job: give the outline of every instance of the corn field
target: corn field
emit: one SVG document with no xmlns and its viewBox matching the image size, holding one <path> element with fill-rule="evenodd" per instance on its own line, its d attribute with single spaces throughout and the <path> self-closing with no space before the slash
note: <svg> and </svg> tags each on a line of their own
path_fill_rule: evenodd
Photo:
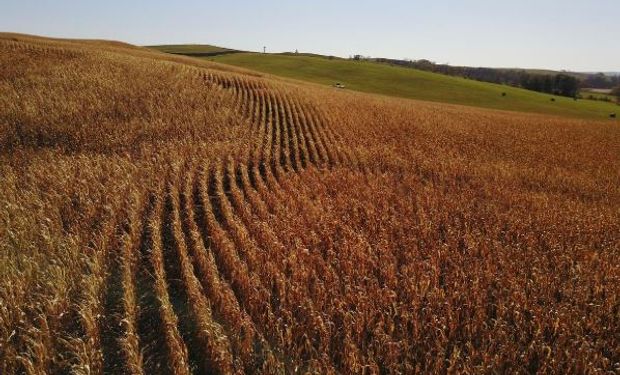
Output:
<svg viewBox="0 0 620 375">
<path fill-rule="evenodd" d="M 487 110 L 374 96 L 300 83 L 204 61 L 168 55 L 114 42 L 46 39 L 14 34 L 0 34 L 0 374 L 246 374 L 581 373 L 608 374 L 620 372 L 620 127 L 613 123 Z"/>
</svg>

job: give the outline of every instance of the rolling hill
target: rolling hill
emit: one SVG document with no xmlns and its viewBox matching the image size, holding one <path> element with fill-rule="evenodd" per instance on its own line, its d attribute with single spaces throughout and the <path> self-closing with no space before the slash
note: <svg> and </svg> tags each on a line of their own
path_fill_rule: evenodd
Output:
<svg viewBox="0 0 620 375">
<path fill-rule="evenodd" d="M 470 80 L 411 69 L 370 62 L 343 60 L 332 60 L 322 57 L 298 56 L 271 54 L 243 53 L 239 54 L 213 57 L 213 61 L 224 63 L 276 75 L 328 85 L 341 81 L 349 89 L 372 93 L 415 99 L 514 111 L 530 112 L 575 117 L 599 119 L 608 118 L 610 113 L 619 112 L 620 107 L 612 103 L 606 103 L 588 100 L 575 101 L 571 98 L 555 97 L 555 102 L 551 101 L 552 95 L 506 86 Z"/>
<path fill-rule="evenodd" d="M 620 127 L 613 122 L 504 111 L 367 94 L 283 78 L 205 60 L 167 54 L 114 42 L 57 40 L 0 33 L 0 374 L 256 374 L 614 373 L 620 362 L 620 198 Z M 375 66 L 346 64 L 338 72 L 356 77 Z M 367 80 L 386 90 L 383 69 Z M 439 78 L 421 76 L 431 92 Z M 317 76 L 333 70 L 318 64 Z M 474 83 L 462 82 L 461 95 Z M 452 81 L 445 82 L 444 95 L 449 94 Z"/>
<path fill-rule="evenodd" d="M 154 49 L 163 52 L 173 54 L 183 55 L 195 57 L 213 56 L 223 54 L 228 54 L 235 53 L 240 51 L 235 50 L 216 46 L 199 44 L 189 44 L 185 45 L 179 44 L 181 45 L 158 45 L 148 46 L 148 48 Z"/>
</svg>

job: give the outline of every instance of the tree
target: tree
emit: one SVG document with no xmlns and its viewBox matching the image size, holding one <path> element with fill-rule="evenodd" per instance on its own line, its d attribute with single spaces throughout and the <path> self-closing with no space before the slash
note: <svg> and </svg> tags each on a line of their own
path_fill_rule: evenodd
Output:
<svg viewBox="0 0 620 375">
<path fill-rule="evenodd" d="M 560 95 L 570 97 L 576 97 L 579 86 L 579 81 L 574 77 L 569 75 L 563 74 L 558 74 L 555 78 L 555 91 Z"/>
<path fill-rule="evenodd" d="M 616 100 L 619 105 L 620 103 L 620 85 L 618 85 L 611 91 L 611 95 L 616 96 Z"/>
<path fill-rule="evenodd" d="M 595 88 L 608 88 L 611 86 L 608 86 L 610 81 L 611 80 L 602 73 L 598 73 L 596 74 L 591 74 L 587 76 L 584 80 L 584 87 Z"/>
</svg>

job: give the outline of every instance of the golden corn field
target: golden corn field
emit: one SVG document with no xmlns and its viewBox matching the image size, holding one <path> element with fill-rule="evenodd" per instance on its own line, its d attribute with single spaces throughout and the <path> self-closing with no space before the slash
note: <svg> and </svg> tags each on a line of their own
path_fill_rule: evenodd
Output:
<svg viewBox="0 0 620 375">
<path fill-rule="evenodd" d="M 608 374 L 620 372 L 620 127 L 617 122 L 597 122 L 411 101 L 335 90 L 112 42 L 45 39 L 14 34 L 0 34 L 0 374 L 243 374 L 581 373 Z"/>
</svg>

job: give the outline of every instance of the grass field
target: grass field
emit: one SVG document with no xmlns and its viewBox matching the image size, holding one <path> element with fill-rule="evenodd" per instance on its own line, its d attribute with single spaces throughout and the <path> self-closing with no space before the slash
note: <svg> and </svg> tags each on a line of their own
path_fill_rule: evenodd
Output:
<svg viewBox="0 0 620 375">
<path fill-rule="evenodd" d="M 215 46 L 210 45 L 192 44 L 187 44 L 185 45 L 160 45 L 148 46 L 148 48 L 154 49 L 163 52 L 175 54 L 181 54 L 192 55 L 224 53 L 228 52 L 232 52 L 236 51 L 231 49 Z"/>
<path fill-rule="evenodd" d="M 610 94 L 601 92 L 586 90 L 581 90 L 580 92 L 581 96 L 585 98 L 589 98 L 591 96 L 597 99 L 598 100 L 605 99 L 613 103 L 615 103 L 618 99 L 618 98 Z"/>
<path fill-rule="evenodd" d="M 571 98 L 557 97 L 555 103 L 550 100 L 553 96 L 522 89 L 448 76 L 406 68 L 370 62 L 343 60 L 332 60 L 320 57 L 298 56 L 271 54 L 245 53 L 208 58 L 215 61 L 276 75 L 328 85 L 332 85 L 336 82 L 343 82 L 348 89 L 406 98 L 514 111 L 531 112 L 583 118 L 602 119 L 608 118 L 610 113 L 618 112 L 620 107 L 614 104 L 588 100 L 575 101 Z M 507 93 L 506 97 L 501 96 L 503 92 Z"/>
<path fill-rule="evenodd" d="M 251 72 L 225 65 L 109 42 L 65 41 L 0 33 L 0 374 L 403 374 L 506 373 L 611 374 L 620 370 L 620 129 L 617 123 L 466 107 L 339 90 Z"/>
</svg>

